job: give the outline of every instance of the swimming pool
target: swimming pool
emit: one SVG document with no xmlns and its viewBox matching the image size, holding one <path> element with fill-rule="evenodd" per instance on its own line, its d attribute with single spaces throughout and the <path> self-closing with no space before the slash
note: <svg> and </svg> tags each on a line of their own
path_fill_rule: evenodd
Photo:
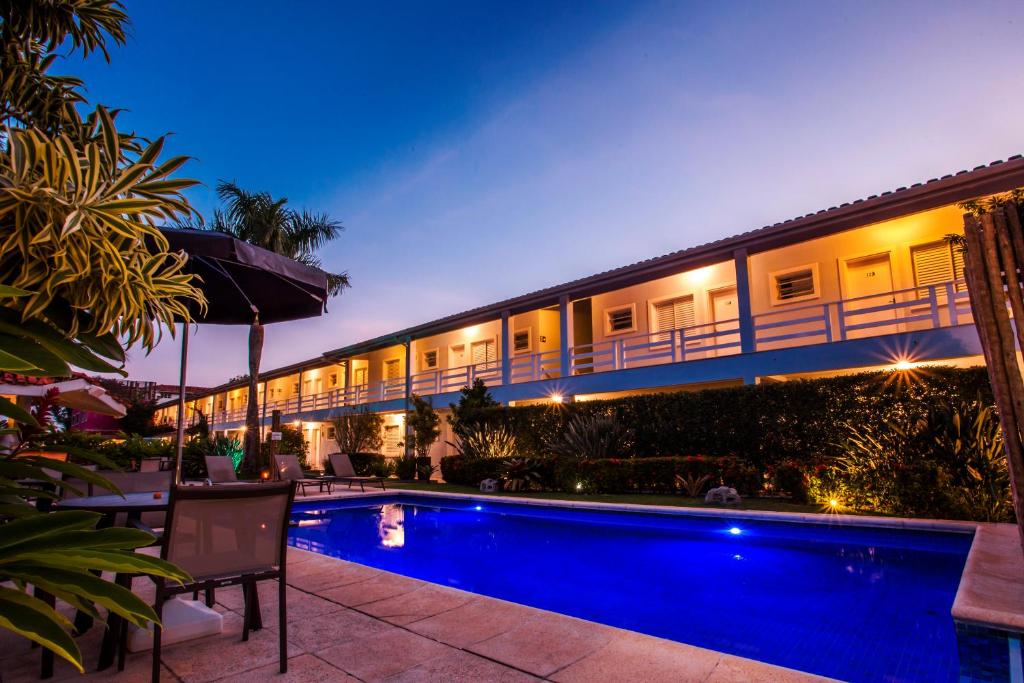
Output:
<svg viewBox="0 0 1024 683">
<path fill-rule="evenodd" d="M 972 534 L 702 517 L 691 515 L 609 511 L 403 494 L 324 502 L 297 502 L 293 516 L 301 525 L 291 530 L 291 545 L 432 582 L 707 648 L 827 676 L 854 681 L 956 681 L 958 665 L 954 627 L 950 611 L 972 538 Z"/>
</svg>

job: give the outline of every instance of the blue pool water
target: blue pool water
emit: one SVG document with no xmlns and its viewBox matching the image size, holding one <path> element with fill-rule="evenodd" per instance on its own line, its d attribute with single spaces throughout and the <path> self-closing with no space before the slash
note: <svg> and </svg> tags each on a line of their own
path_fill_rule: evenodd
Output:
<svg viewBox="0 0 1024 683">
<path fill-rule="evenodd" d="M 402 494 L 371 499 L 296 504 L 293 516 L 301 525 L 290 530 L 292 545 L 416 578 L 674 640 L 836 678 L 857 681 L 956 681 L 958 667 L 954 629 L 950 611 L 971 540 L 970 534 L 719 519 L 681 515 L 584 510 Z"/>
</svg>

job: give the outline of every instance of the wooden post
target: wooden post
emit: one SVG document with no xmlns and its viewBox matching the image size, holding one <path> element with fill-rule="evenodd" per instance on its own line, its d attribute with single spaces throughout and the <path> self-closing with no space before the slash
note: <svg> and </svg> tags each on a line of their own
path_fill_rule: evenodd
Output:
<svg viewBox="0 0 1024 683">
<path fill-rule="evenodd" d="M 1004 271 L 1010 286 L 1009 296 L 1012 307 L 1014 298 L 1021 296 L 1019 279 L 1016 272 L 1022 263 L 1019 258 L 1024 252 L 1015 252 L 1013 238 L 1006 234 L 1007 224 L 1019 235 L 1020 231 L 1016 204 L 1010 203 L 978 217 L 968 214 L 964 216 L 966 248 L 965 255 L 965 273 L 971 305 L 1002 427 L 1004 447 L 1010 480 L 1012 500 L 1021 540 L 1021 549 L 1024 553 L 1024 443 L 1021 432 L 1024 421 L 1024 381 L 1017 359 L 1016 336 L 1007 309 L 1007 292 L 1004 288 Z"/>
</svg>

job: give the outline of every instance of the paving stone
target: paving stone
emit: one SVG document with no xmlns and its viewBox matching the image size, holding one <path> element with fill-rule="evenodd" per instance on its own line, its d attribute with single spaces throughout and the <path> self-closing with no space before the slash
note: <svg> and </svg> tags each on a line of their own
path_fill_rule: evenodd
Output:
<svg viewBox="0 0 1024 683">
<path fill-rule="evenodd" d="M 337 645 L 341 642 L 380 634 L 391 630 L 391 626 L 374 618 L 349 609 L 335 605 L 336 611 L 313 618 L 294 621 L 289 624 L 287 634 L 289 641 L 307 652 L 318 652 Z"/>
<path fill-rule="evenodd" d="M 457 608 L 471 601 L 474 597 L 463 592 L 437 586 L 426 585 L 411 592 L 363 605 L 360 610 L 390 623 L 402 625 L 413 622 Z"/>
<path fill-rule="evenodd" d="M 539 676 L 545 677 L 589 655 L 610 641 L 615 630 L 607 627 L 544 612 L 523 625 L 487 640 L 468 646 L 468 650 Z"/>
<path fill-rule="evenodd" d="M 347 606 L 358 606 L 405 594 L 422 587 L 425 583 L 412 579 L 391 573 L 383 573 L 379 575 L 359 582 L 322 591 L 321 596 L 334 602 Z"/>
<path fill-rule="evenodd" d="M 425 636 L 461 648 L 492 638 L 522 625 L 537 615 L 537 610 L 507 602 L 484 598 L 475 600 L 446 612 L 408 624 L 406 628 Z"/>
<path fill-rule="evenodd" d="M 500 683 L 523 683 L 540 680 L 535 677 L 468 653 L 456 650 L 452 650 L 444 654 L 386 679 L 388 683 L 475 683 L 481 681 Z"/>
<path fill-rule="evenodd" d="M 445 654 L 450 648 L 444 645 L 397 628 L 393 628 L 389 632 L 349 641 L 321 651 L 316 654 L 331 664 L 366 682 L 378 681 L 407 670 L 424 662 Z"/>
<path fill-rule="evenodd" d="M 284 674 L 279 673 L 279 666 L 276 662 L 250 671 L 220 679 L 217 683 L 321 683 L 341 683 L 359 681 L 321 659 L 309 654 L 305 654 L 288 659 L 288 672 Z"/>
<path fill-rule="evenodd" d="M 715 669 L 722 655 L 717 652 L 645 636 L 629 634 L 615 635 L 606 645 L 550 676 L 551 680 L 561 683 L 588 683 L 592 681 L 620 681 L 624 683 L 640 683 L 648 681 L 704 681 Z"/>
</svg>

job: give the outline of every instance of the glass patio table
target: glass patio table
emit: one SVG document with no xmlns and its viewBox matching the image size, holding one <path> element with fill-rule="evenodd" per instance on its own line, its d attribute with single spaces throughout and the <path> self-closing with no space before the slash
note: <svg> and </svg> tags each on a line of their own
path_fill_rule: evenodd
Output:
<svg viewBox="0 0 1024 683">
<path fill-rule="evenodd" d="M 56 507 L 60 510 L 83 510 L 101 513 L 103 516 L 97 525 L 98 530 L 114 526 L 117 514 L 127 513 L 127 523 L 140 520 L 142 513 L 166 511 L 168 502 L 169 491 L 110 494 L 67 499 L 59 502 Z M 121 617 L 111 613 L 101 646 L 97 670 L 108 669 L 115 659 Z M 75 628 L 80 634 L 93 626 L 93 618 L 82 612 L 77 612 L 75 620 Z M 126 588 L 130 586 L 130 577 L 118 573 L 114 582 Z"/>
</svg>

